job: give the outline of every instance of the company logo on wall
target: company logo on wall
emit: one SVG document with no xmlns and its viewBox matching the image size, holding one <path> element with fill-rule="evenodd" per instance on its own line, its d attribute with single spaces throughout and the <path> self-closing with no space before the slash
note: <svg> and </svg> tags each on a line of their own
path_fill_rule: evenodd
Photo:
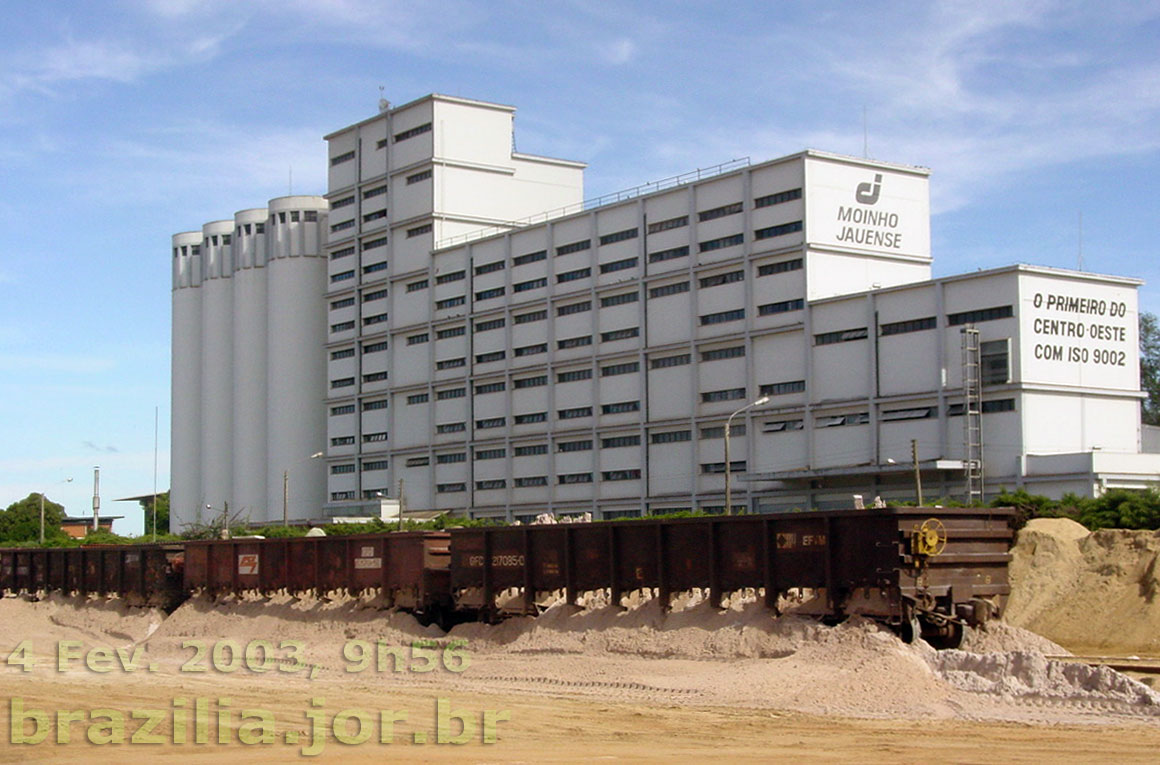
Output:
<svg viewBox="0 0 1160 765">
<path fill-rule="evenodd" d="M 873 183 L 866 182 L 862 183 L 857 186 L 855 195 L 856 199 L 859 203 L 870 205 L 876 204 L 879 198 L 882 178 L 882 174 L 875 174 Z"/>
</svg>

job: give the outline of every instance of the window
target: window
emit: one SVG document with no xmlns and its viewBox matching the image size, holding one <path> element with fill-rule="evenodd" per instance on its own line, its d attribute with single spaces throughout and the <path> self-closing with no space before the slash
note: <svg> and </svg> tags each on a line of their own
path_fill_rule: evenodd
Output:
<svg viewBox="0 0 1160 765">
<path fill-rule="evenodd" d="M 388 440 L 388 436 L 387 432 L 374 432 L 370 433 L 365 433 L 362 439 L 364 443 L 384 442 Z"/>
<path fill-rule="evenodd" d="M 649 298 L 658 298 L 671 295 L 690 292 L 690 282 L 686 281 L 656 287 L 649 289 Z"/>
<path fill-rule="evenodd" d="M 355 201 L 355 195 L 351 195 L 340 199 L 332 201 L 330 206 L 331 210 L 341 208 L 353 204 Z"/>
<path fill-rule="evenodd" d="M 352 463 L 347 464 L 340 464 L 332 465 L 330 469 L 330 474 L 347 474 L 356 472 L 356 466 Z"/>
<path fill-rule="evenodd" d="M 347 404 L 345 405 L 340 405 L 331 407 L 330 412 L 331 416 L 336 416 L 355 413 L 356 409 L 355 404 Z"/>
<path fill-rule="evenodd" d="M 593 374 L 591 369 L 587 368 L 561 372 L 557 374 L 557 383 L 565 383 L 569 382 L 587 380 L 592 378 Z"/>
<path fill-rule="evenodd" d="M 591 345 L 593 341 L 591 335 L 586 335 L 578 337 L 562 339 L 556 342 L 558 349 L 566 349 Z"/>
<path fill-rule="evenodd" d="M 505 261 L 496 261 L 494 262 L 480 265 L 475 267 L 474 270 L 475 275 L 481 275 L 499 271 L 505 269 L 506 265 Z"/>
<path fill-rule="evenodd" d="M 432 178 L 434 172 L 430 169 L 428 169 L 417 173 L 406 176 L 406 185 L 410 185 Z"/>
<path fill-rule="evenodd" d="M 501 381 L 492 382 L 479 384 L 475 386 L 475 392 L 477 395 L 481 395 L 490 393 L 506 391 L 506 382 L 501 380 Z"/>
<path fill-rule="evenodd" d="M 798 270 L 802 270 L 803 262 L 800 257 L 795 259 L 762 265 L 758 267 L 758 277 L 766 276 Z"/>
<path fill-rule="evenodd" d="M 815 345 L 825 345 L 864 339 L 868 337 L 868 329 L 864 327 L 817 334 L 814 337 Z"/>
<path fill-rule="evenodd" d="M 745 350 L 745 346 L 734 346 L 732 347 L 711 349 L 701 352 L 701 362 L 742 357 L 746 355 Z"/>
<path fill-rule="evenodd" d="M 623 436 L 615 436 L 601 439 L 601 449 L 629 447 L 640 445 L 640 435 L 627 435 Z"/>
<path fill-rule="evenodd" d="M 364 266 L 362 269 L 363 274 L 369 274 L 387 270 L 389 266 L 388 262 L 384 261 L 382 262 L 376 263 Z"/>
<path fill-rule="evenodd" d="M 363 303 L 381 299 L 388 297 L 388 289 L 378 289 L 372 291 L 364 292 L 362 298 Z"/>
<path fill-rule="evenodd" d="M 559 256 L 590 249 L 591 244 L 591 240 L 583 240 L 559 246 L 556 249 L 556 254 Z"/>
<path fill-rule="evenodd" d="M 331 360 L 336 360 L 353 357 L 356 351 L 352 348 L 347 348 L 334 351 L 331 352 L 330 356 Z"/>
<path fill-rule="evenodd" d="M 838 415 L 817 417 L 815 420 L 815 428 L 821 428 L 838 427 L 850 425 L 859 425 L 869 423 L 869 415 L 867 411 L 862 413 L 842 414 Z"/>
<path fill-rule="evenodd" d="M 743 209 L 743 202 L 738 202 L 732 204 L 703 211 L 698 213 L 698 221 L 703 222 L 740 213 Z"/>
<path fill-rule="evenodd" d="M 589 472 L 584 473 L 578 473 L 562 474 L 558 475 L 558 482 L 563 485 L 572 484 L 593 483 L 593 473 Z"/>
<path fill-rule="evenodd" d="M 545 250 L 538 251 L 515 257 L 512 260 L 513 266 L 518 266 L 540 261 L 545 260 L 547 256 L 547 251 Z"/>
<path fill-rule="evenodd" d="M 760 385 L 760 394 L 764 396 L 771 396 L 795 393 L 805 391 L 805 384 L 804 380 L 799 380 Z"/>
<path fill-rule="evenodd" d="M 634 327 L 625 329 L 603 332 L 601 334 L 601 342 L 611 342 L 626 339 L 634 338 L 639 336 L 639 328 Z"/>
<path fill-rule="evenodd" d="M 681 354 L 672 356 L 650 359 L 650 369 L 656 369 L 687 365 L 691 363 L 691 354 Z"/>
<path fill-rule="evenodd" d="M 356 155 L 355 151 L 352 150 L 335 156 L 330 159 L 331 166 L 336 166 L 345 162 L 352 160 Z"/>
<path fill-rule="evenodd" d="M 439 330 L 436 333 L 437 339 L 446 339 L 459 336 L 462 336 L 466 334 L 466 328 L 463 326 L 458 326 Z"/>
<path fill-rule="evenodd" d="M 456 422 L 452 423 L 446 423 L 437 425 L 436 430 L 437 434 L 444 434 L 462 432 L 466 431 L 466 424 L 463 422 Z"/>
<path fill-rule="evenodd" d="M 506 425 L 506 417 L 497 417 L 493 418 L 487 418 L 474 421 L 476 429 L 481 429 L 501 428 Z"/>
<path fill-rule="evenodd" d="M 341 322 L 330 325 L 330 332 L 335 333 L 351 330 L 353 330 L 355 326 L 355 321 L 349 321 Z"/>
<path fill-rule="evenodd" d="M 372 315 L 363 318 L 362 322 L 365 327 L 374 324 L 386 322 L 388 319 L 388 313 L 382 313 L 380 314 Z"/>
<path fill-rule="evenodd" d="M 530 477 L 518 477 L 514 479 L 514 485 L 517 487 L 532 487 L 547 486 L 547 478 L 544 476 L 532 476 Z"/>
<path fill-rule="evenodd" d="M 804 309 L 804 299 L 795 299 L 766 304 L 758 306 L 758 312 L 759 316 L 773 315 L 792 311 Z"/>
<path fill-rule="evenodd" d="M 765 422 L 763 426 L 763 432 L 768 433 L 795 431 L 804 429 L 804 421 L 799 418 L 794 420 L 770 421 Z"/>
<path fill-rule="evenodd" d="M 702 474 L 721 474 L 725 473 L 725 462 L 715 462 L 713 463 L 701 463 Z M 745 472 L 747 468 L 747 460 L 729 461 L 729 473 Z"/>
<path fill-rule="evenodd" d="M 601 405 L 601 410 L 602 414 L 613 414 L 633 412 L 638 412 L 640 409 L 640 401 L 629 401 L 627 402 L 619 402 Z"/>
<path fill-rule="evenodd" d="M 762 240 L 802 231 L 803 227 L 802 220 L 765 228 L 757 229 L 753 232 L 756 240 Z"/>
<path fill-rule="evenodd" d="M 709 325 L 729 322 L 730 321 L 741 320 L 745 318 L 745 308 L 703 315 L 700 318 L 701 325 Z"/>
<path fill-rule="evenodd" d="M 466 297 L 461 295 L 437 301 L 436 304 L 436 309 L 440 310 L 462 305 L 466 302 Z"/>
<path fill-rule="evenodd" d="M 506 351 L 502 350 L 478 354 L 475 356 L 476 363 L 480 364 L 498 361 L 504 359 L 506 355 Z"/>
<path fill-rule="evenodd" d="M 744 279 L 744 270 L 735 271 L 704 277 L 699 280 L 699 287 L 705 288 L 743 281 Z"/>
<path fill-rule="evenodd" d="M 330 302 L 330 309 L 335 310 L 355 305 L 355 299 L 352 297 L 342 299 Z"/>
<path fill-rule="evenodd" d="M 591 275 L 591 268 L 587 267 L 561 273 L 557 274 L 557 282 L 562 283 L 587 278 Z"/>
<path fill-rule="evenodd" d="M 353 491 L 337 491 L 330 493 L 331 500 L 336 501 L 351 500 L 355 499 L 356 493 Z"/>
<path fill-rule="evenodd" d="M 547 284 L 547 280 L 546 277 L 540 278 L 513 284 L 513 293 L 522 292 L 545 287 Z"/>
<path fill-rule="evenodd" d="M 622 469 L 620 470 L 603 471 L 601 474 L 604 481 L 613 481 L 636 480 L 641 477 L 641 469 Z"/>
<path fill-rule="evenodd" d="M 663 231 L 680 227 L 687 226 L 689 221 L 688 215 L 672 218 L 649 224 L 647 230 L 647 234 L 654 234 Z"/>
<path fill-rule="evenodd" d="M 513 388 L 518 389 L 523 389 L 547 385 L 548 381 L 547 375 L 541 375 L 532 377 L 513 380 Z"/>
<path fill-rule="evenodd" d="M 699 243 L 699 252 L 705 252 L 712 251 L 742 244 L 744 241 L 744 233 L 739 233 L 734 235 L 705 241 Z"/>
<path fill-rule="evenodd" d="M 450 464 L 466 462 L 466 452 L 461 452 L 457 453 L 452 453 L 436 455 L 436 464 Z"/>
<path fill-rule="evenodd" d="M 505 327 L 506 321 L 504 317 L 500 317 L 498 318 L 477 322 L 474 324 L 474 330 L 476 333 L 480 333 Z"/>
<path fill-rule="evenodd" d="M 624 293 L 602 297 L 600 300 L 601 307 L 608 307 L 636 302 L 639 302 L 639 293 L 635 291 Z"/>
<path fill-rule="evenodd" d="M 475 292 L 475 300 L 480 301 L 496 298 L 505 295 L 505 288 L 503 286 Z"/>
<path fill-rule="evenodd" d="M 433 128 L 432 123 L 428 122 L 395 134 L 393 138 L 395 143 L 403 141 L 428 132 L 431 132 Z"/>
<path fill-rule="evenodd" d="M 638 372 L 640 367 L 639 362 L 634 361 L 625 363 L 611 365 L 602 367 L 600 371 L 602 377 L 613 376 Z"/>
<path fill-rule="evenodd" d="M 418 344 L 427 343 L 429 340 L 429 333 L 422 333 L 406 337 L 408 346 Z"/>
<path fill-rule="evenodd" d="M 330 231 L 333 233 L 352 228 L 357 224 L 352 218 L 351 220 L 341 221 L 330 226 Z"/>
<path fill-rule="evenodd" d="M 433 224 L 428 223 L 407 230 L 406 234 L 407 238 L 413 238 L 431 233 L 433 230 Z"/>
<path fill-rule="evenodd" d="M 937 322 L 935 317 L 928 317 L 924 318 L 887 323 L 880 325 L 880 334 L 884 336 L 914 332 L 936 328 Z"/>
<path fill-rule="evenodd" d="M 633 228 L 600 236 L 599 241 L 600 245 L 606 245 L 631 239 L 637 238 L 638 234 L 638 228 Z"/>
<path fill-rule="evenodd" d="M 347 246 L 334 251 L 330 255 L 331 261 L 352 255 L 355 251 L 355 246 Z"/>
<path fill-rule="evenodd" d="M 364 354 L 386 351 L 389 345 L 388 341 L 381 341 L 377 342 L 363 344 L 362 349 Z"/>
<path fill-rule="evenodd" d="M 334 437 L 330 439 L 330 446 L 336 446 L 352 445 L 356 442 L 354 436 L 343 436 L 339 437 Z"/>
<path fill-rule="evenodd" d="M 466 395 L 466 389 L 462 387 L 456 388 L 441 390 L 436 392 L 436 396 L 437 400 L 445 400 L 459 398 L 464 398 Z"/>
<path fill-rule="evenodd" d="M 947 314 L 948 326 L 952 326 L 1013 317 L 1013 310 L 1011 305 L 1007 305 L 957 313 Z"/>
<path fill-rule="evenodd" d="M 362 469 L 364 472 L 371 471 L 384 470 L 388 469 L 388 460 L 372 460 L 362 462 Z"/>
<path fill-rule="evenodd" d="M 1005 338 L 999 340 L 982 342 L 980 346 L 981 377 L 983 384 L 1004 384 L 1010 382 L 1009 369 L 1009 350 L 1010 340 Z"/>
<path fill-rule="evenodd" d="M 691 441 L 691 431 L 687 430 L 681 430 L 677 431 L 672 431 L 653 433 L 650 437 L 650 443 L 657 444 L 683 442 Z"/>
<path fill-rule="evenodd" d="M 429 465 L 429 457 L 425 456 L 413 457 L 407 459 L 405 463 L 406 467 L 412 467 L 425 466 Z"/>
<path fill-rule="evenodd" d="M 530 323 L 547 319 L 547 310 L 541 310 L 523 314 L 516 314 L 513 318 L 515 324 L 521 324 Z"/>
<path fill-rule="evenodd" d="M 691 253 L 688 245 L 684 245 L 678 247 L 657 251 L 649 254 L 648 259 L 649 263 L 655 263 L 687 256 Z"/>
<path fill-rule="evenodd" d="M 567 305 L 557 306 L 557 316 L 561 316 L 575 314 L 591 310 L 592 305 L 590 301 L 586 301 Z"/>
<path fill-rule="evenodd" d="M 611 262 L 600 265 L 600 273 L 608 273 L 635 268 L 639 261 L 637 257 L 625 259 Z"/>
<path fill-rule="evenodd" d="M 466 366 L 466 361 L 464 357 L 457 357 L 459 358 L 454 358 L 437 361 L 436 366 L 437 370 L 441 370 L 457 368 Z"/>
<path fill-rule="evenodd" d="M 931 418 L 935 416 L 936 407 L 931 406 L 929 407 L 923 407 L 882 411 L 880 415 L 879 420 L 884 422 Z"/>
<path fill-rule="evenodd" d="M 502 489 L 506 488 L 506 479 L 486 479 L 482 480 L 477 480 L 475 484 L 477 490 L 489 490 Z"/>
<path fill-rule="evenodd" d="M 388 187 L 386 184 L 367 190 L 363 194 L 363 200 L 367 199 L 388 193 Z"/>
<path fill-rule="evenodd" d="M 464 280 L 466 275 L 465 271 L 462 270 L 440 275 L 436 277 L 436 284 L 444 284 L 462 280 Z"/>
<path fill-rule="evenodd" d="M 409 293 L 429 288 L 429 284 L 428 280 L 424 279 L 408 283 L 405 290 Z"/>
<path fill-rule="evenodd" d="M 491 449 L 476 449 L 473 456 L 476 461 L 496 459 L 502 459 L 506 457 L 506 449 L 502 448 L 493 448 Z"/>
<path fill-rule="evenodd" d="M 754 201 L 755 208 L 762 208 L 800 199 L 802 195 L 802 188 L 797 188 L 756 198 Z"/>
<path fill-rule="evenodd" d="M 593 440 L 580 440 L 574 441 L 557 442 L 557 452 L 570 452 L 587 451 L 593 449 Z"/>
<path fill-rule="evenodd" d="M 1015 411 L 1015 400 L 1013 399 L 1007 399 L 984 401 L 981 408 L 982 413 L 994 413 Z"/>
<path fill-rule="evenodd" d="M 533 445 L 517 446 L 513 449 L 514 456 L 530 456 L 547 454 L 548 449 L 546 444 L 537 444 Z"/>
<path fill-rule="evenodd" d="M 437 493 L 458 493 L 466 491 L 466 485 L 462 482 L 455 482 L 451 483 L 441 483 L 436 485 Z"/>
<path fill-rule="evenodd" d="M 707 403 L 743 399 L 747 396 L 745 388 L 733 388 L 714 391 L 705 392 L 701 394 L 701 398 L 702 402 Z"/>
<path fill-rule="evenodd" d="M 376 149 L 379 150 L 383 149 L 387 145 L 388 141 L 387 137 L 376 141 Z"/>
<path fill-rule="evenodd" d="M 514 423 L 518 425 L 523 424 L 543 423 L 547 421 L 547 412 L 536 412 L 534 413 L 516 414 L 514 417 Z"/>
<path fill-rule="evenodd" d="M 408 395 L 406 400 L 408 405 L 413 405 L 428 402 L 429 398 L 429 394 L 425 393 L 421 393 L 417 394 Z"/>
<path fill-rule="evenodd" d="M 558 419 L 562 420 L 589 417 L 592 415 L 592 407 L 587 406 L 585 407 L 577 407 L 558 410 Z"/>
<path fill-rule="evenodd" d="M 701 428 L 699 436 L 700 440 L 720 439 L 724 438 L 725 427 L 723 426 L 713 426 Z M 746 434 L 746 424 L 742 422 L 736 424 L 730 425 L 730 432 L 731 436 L 741 436 Z"/>
<path fill-rule="evenodd" d="M 364 241 L 362 245 L 362 250 L 365 251 L 377 248 L 386 245 L 388 241 L 387 237 L 379 237 L 374 239 Z"/>
<path fill-rule="evenodd" d="M 382 399 L 380 400 L 364 401 L 362 404 L 362 410 L 367 411 L 385 409 L 389 406 L 389 399 Z"/>
<path fill-rule="evenodd" d="M 355 274 L 354 270 L 349 270 L 333 274 L 330 278 L 331 283 L 336 283 L 354 278 Z"/>
<path fill-rule="evenodd" d="M 520 347 L 514 349 L 514 357 L 520 357 L 534 355 L 547 352 L 547 343 L 540 343 L 531 345 Z"/>
<path fill-rule="evenodd" d="M 371 212 L 363 215 L 363 222 L 370 222 L 381 219 L 386 218 L 388 212 L 384 209 Z"/>
</svg>

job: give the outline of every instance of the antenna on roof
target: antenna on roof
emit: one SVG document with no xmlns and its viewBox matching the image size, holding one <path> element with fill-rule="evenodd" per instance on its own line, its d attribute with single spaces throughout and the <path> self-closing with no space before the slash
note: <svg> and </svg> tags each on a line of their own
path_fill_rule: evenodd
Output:
<svg viewBox="0 0 1160 765">
<path fill-rule="evenodd" d="M 292 185 L 293 181 L 292 170 L 292 165 L 288 165 L 288 197 L 293 195 Z"/>
<path fill-rule="evenodd" d="M 1082 271 L 1084 270 L 1083 246 L 1083 220 L 1082 211 L 1078 211 L 1078 233 L 1077 270 Z"/>
<path fill-rule="evenodd" d="M 380 96 L 378 103 L 380 113 L 388 111 L 390 107 L 390 102 L 384 97 L 385 87 L 383 86 L 379 86 Z"/>
</svg>

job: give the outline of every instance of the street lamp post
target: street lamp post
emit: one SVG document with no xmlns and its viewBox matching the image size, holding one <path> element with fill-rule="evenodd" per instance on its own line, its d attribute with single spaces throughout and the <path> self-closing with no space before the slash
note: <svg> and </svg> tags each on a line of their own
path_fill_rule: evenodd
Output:
<svg viewBox="0 0 1160 765">
<path fill-rule="evenodd" d="M 283 525 L 288 527 L 288 511 L 289 489 L 289 470 L 284 470 L 283 477 Z M 310 455 L 309 459 L 317 459 L 324 456 L 324 452 L 320 451 Z"/>
<path fill-rule="evenodd" d="M 725 515 L 732 515 L 731 490 L 731 463 L 730 440 L 731 424 L 734 417 L 751 408 L 763 405 L 769 402 L 770 396 L 763 396 L 733 412 L 727 419 L 724 430 L 725 474 Z"/>
<path fill-rule="evenodd" d="M 40 492 L 39 509 L 39 542 L 43 545 L 45 541 L 45 492 Z M 67 483 L 72 482 L 73 478 L 68 478 L 60 483 Z"/>
</svg>

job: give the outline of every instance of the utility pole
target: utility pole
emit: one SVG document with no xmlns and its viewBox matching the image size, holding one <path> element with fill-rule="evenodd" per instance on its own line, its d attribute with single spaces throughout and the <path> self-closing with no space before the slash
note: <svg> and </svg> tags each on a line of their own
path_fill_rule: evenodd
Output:
<svg viewBox="0 0 1160 765">
<path fill-rule="evenodd" d="M 94 466 L 94 490 L 92 503 L 93 513 L 93 531 L 99 530 L 99 512 L 100 508 L 99 485 L 99 466 Z"/>
<path fill-rule="evenodd" d="M 405 502 L 403 496 L 404 479 L 400 477 L 399 482 L 398 496 L 399 498 L 399 509 L 398 507 L 399 519 L 398 530 L 403 531 L 403 519 L 405 507 Z"/>
<path fill-rule="evenodd" d="M 914 475 L 917 497 L 917 506 L 923 506 L 923 501 L 921 479 L 919 465 L 917 446 L 917 439 L 911 439 L 911 444 L 912 458 L 914 469 Z"/>
<path fill-rule="evenodd" d="M 284 470 L 283 477 L 283 525 L 288 527 L 288 470 Z"/>
</svg>

